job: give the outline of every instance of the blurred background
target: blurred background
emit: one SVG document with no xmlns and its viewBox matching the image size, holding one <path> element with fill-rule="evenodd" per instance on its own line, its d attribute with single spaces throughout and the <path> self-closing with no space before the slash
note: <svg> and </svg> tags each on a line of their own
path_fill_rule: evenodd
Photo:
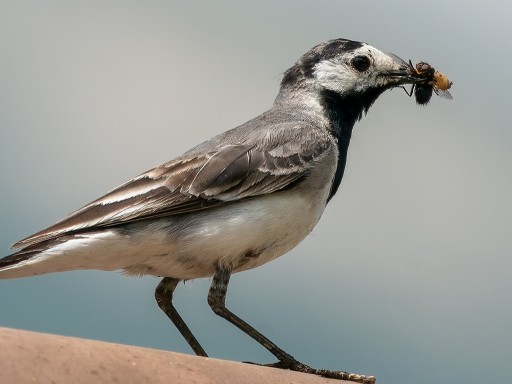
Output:
<svg viewBox="0 0 512 384">
<path fill-rule="evenodd" d="M 253 1 L 4 1 L 0 2 L 0 255 L 10 254 L 9 245 L 49 225 L 135 175 L 172 158 L 213 135 L 236 126 L 266 110 L 276 96 L 281 75 L 302 54 L 318 43 L 338 36 L 363 41 L 414 62 L 426 60 L 453 80 L 452 101 L 434 97 L 428 107 L 420 107 L 399 88 L 383 95 L 355 128 L 343 185 L 312 234 L 292 252 L 258 269 L 232 276 L 227 306 L 301 361 L 314 366 L 376 375 L 379 383 L 501 382 L 508 376 L 512 356 L 511 305 L 512 129 L 509 117 L 511 6 L 505 2 L 430 2 Z M 4 326 L 191 353 L 189 348 L 152 299 L 158 278 L 128 278 L 114 272 L 82 271 L 0 282 L 0 326 Z M 272 363 L 273 357 L 234 327 L 212 314 L 206 302 L 208 278 L 178 286 L 174 303 L 211 357 Z"/>
</svg>

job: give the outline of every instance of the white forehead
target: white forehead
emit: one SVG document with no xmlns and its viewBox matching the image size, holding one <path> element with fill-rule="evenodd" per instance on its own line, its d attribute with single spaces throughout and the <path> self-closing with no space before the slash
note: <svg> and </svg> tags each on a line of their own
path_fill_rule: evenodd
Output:
<svg viewBox="0 0 512 384">
<path fill-rule="evenodd" d="M 393 60 L 387 54 L 372 46 L 368 44 L 364 43 L 361 47 L 352 51 L 346 53 L 346 57 L 353 57 L 361 55 L 368 55 L 373 59 L 375 63 L 391 63 Z"/>
<path fill-rule="evenodd" d="M 353 92 L 362 92 L 369 88 L 381 86 L 385 85 L 385 79 L 378 76 L 379 72 L 396 69 L 396 64 L 393 58 L 372 46 L 364 43 L 361 47 L 347 52 L 342 53 L 332 58 L 321 61 L 314 66 L 314 75 L 320 86 L 342 94 Z M 369 70 L 363 72 L 357 71 L 351 64 L 351 60 L 357 56 L 367 56 L 371 62 Z"/>
</svg>

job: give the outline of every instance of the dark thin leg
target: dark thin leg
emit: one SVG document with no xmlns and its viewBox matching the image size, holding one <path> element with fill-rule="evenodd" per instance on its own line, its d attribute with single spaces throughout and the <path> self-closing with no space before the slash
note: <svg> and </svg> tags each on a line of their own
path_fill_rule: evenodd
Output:
<svg viewBox="0 0 512 384">
<path fill-rule="evenodd" d="M 208 295 L 208 302 L 213 311 L 218 315 L 233 324 L 264 347 L 275 356 L 280 362 L 268 366 L 319 375 L 330 378 L 354 381 L 360 383 L 371 384 L 375 383 L 375 377 L 349 373 L 342 371 L 334 371 L 319 369 L 315 369 L 299 362 L 292 356 L 285 352 L 247 323 L 227 309 L 225 305 L 225 300 L 231 272 L 228 268 L 217 267 Z"/>
<path fill-rule="evenodd" d="M 181 281 L 178 279 L 164 277 L 155 290 L 155 296 L 157 303 L 159 306 L 169 318 L 180 332 L 190 346 L 197 355 L 206 357 L 208 356 L 179 314 L 172 303 L 173 293 L 177 285 Z"/>
</svg>

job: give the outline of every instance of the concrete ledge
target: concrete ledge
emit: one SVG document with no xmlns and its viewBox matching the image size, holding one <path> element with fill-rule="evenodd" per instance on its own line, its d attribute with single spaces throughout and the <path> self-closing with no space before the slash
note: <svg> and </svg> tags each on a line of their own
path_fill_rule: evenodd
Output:
<svg viewBox="0 0 512 384">
<path fill-rule="evenodd" d="M 109 383 L 138 384 L 153 383 L 206 384 L 259 384 L 263 383 L 312 384 L 334 384 L 351 383 L 347 381 L 333 380 L 295 372 L 228 361 L 186 355 L 170 352 L 82 339 L 3 328 L 0 328 L 0 383 L 15 383 L 19 384 L 32 383 L 88 383 L 105 384 Z"/>
</svg>

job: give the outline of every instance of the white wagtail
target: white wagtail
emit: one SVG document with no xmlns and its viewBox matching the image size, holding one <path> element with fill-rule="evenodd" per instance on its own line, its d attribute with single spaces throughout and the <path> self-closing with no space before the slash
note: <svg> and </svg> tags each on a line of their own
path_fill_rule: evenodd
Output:
<svg viewBox="0 0 512 384">
<path fill-rule="evenodd" d="M 163 277 L 155 292 L 157 303 L 178 329 L 197 355 L 208 356 L 171 303 L 173 292 L 180 281 L 213 276 L 207 301 L 213 311 L 239 328 L 271 352 L 280 361 L 270 366 L 373 384 L 375 377 L 312 368 L 299 362 L 225 307 L 226 292 L 231 274 L 259 266 L 291 250 L 309 234 L 319 220 L 326 205 L 338 190 L 343 174 L 353 126 L 384 90 L 424 82 L 406 62 L 394 55 L 384 53 L 367 44 L 343 39 L 336 39 L 315 46 L 284 73 L 279 92 L 271 108 L 256 118 L 200 144 L 177 158 L 140 175 L 73 213 L 58 223 L 14 244 L 19 251 L 0 260 L 0 278 L 16 278 L 77 269 L 121 270 L 128 275 L 151 275 Z"/>
</svg>

